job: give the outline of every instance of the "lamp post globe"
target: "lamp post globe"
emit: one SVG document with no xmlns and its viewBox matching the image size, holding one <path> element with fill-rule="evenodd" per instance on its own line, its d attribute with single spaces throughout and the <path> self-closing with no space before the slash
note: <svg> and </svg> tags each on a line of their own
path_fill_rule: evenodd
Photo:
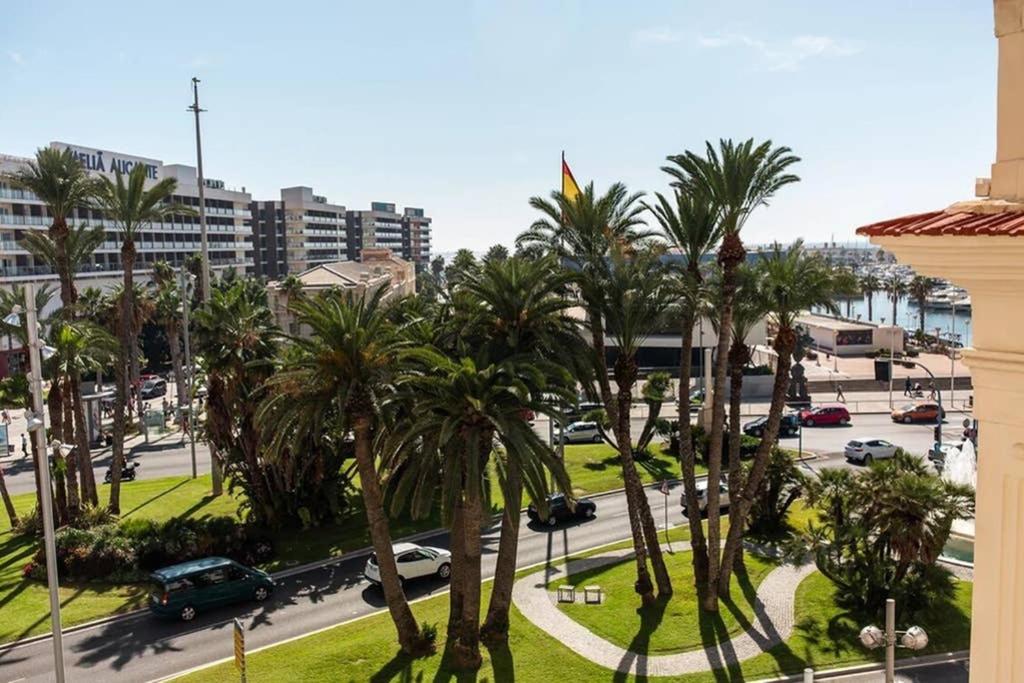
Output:
<svg viewBox="0 0 1024 683">
<path fill-rule="evenodd" d="M 885 637 L 883 632 L 880 628 L 873 625 L 865 626 L 860 632 L 859 637 L 862 644 L 869 649 L 876 649 L 885 645 Z"/>
<path fill-rule="evenodd" d="M 907 649 L 916 650 L 920 650 L 926 647 L 929 641 L 928 636 L 925 630 L 918 626 L 910 626 L 907 630 L 901 637 L 901 645 Z"/>
</svg>

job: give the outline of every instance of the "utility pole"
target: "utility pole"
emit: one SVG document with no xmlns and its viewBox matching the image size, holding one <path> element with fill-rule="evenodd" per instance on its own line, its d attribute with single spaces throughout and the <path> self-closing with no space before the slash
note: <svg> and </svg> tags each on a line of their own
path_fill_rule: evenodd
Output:
<svg viewBox="0 0 1024 683">
<path fill-rule="evenodd" d="M 179 272 L 179 280 L 180 294 L 183 310 L 183 325 L 185 364 L 189 374 L 187 379 L 188 389 L 188 428 L 190 437 L 191 453 L 192 479 L 197 478 L 197 465 L 193 409 L 194 387 L 194 380 L 195 370 L 191 361 L 189 319 L 190 298 L 188 294 L 189 290 L 187 286 L 188 279 L 184 265 Z"/>
<path fill-rule="evenodd" d="M 194 100 L 189 109 L 194 113 L 196 137 L 197 176 L 201 241 L 201 283 L 204 304 L 210 300 L 210 264 L 205 205 L 205 185 L 203 171 L 200 120 L 200 113 L 205 111 L 199 107 L 198 86 L 201 80 L 193 76 L 192 81 Z M 212 492 L 216 496 L 223 493 L 223 477 L 214 444 L 210 443 Z"/>
</svg>

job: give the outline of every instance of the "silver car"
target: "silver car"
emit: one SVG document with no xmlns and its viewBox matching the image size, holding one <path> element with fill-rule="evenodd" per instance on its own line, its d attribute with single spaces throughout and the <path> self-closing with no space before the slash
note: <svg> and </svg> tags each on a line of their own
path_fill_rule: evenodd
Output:
<svg viewBox="0 0 1024 683">
<path fill-rule="evenodd" d="M 566 444 L 581 443 L 599 443 L 603 441 L 600 431 L 596 422 L 588 422 L 580 421 L 569 424 L 564 431 L 560 432 L 557 437 Z"/>
<path fill-rule="evenodd" d="M 698 505 L 699 509 L 702 514 L 707 511 L 708 497 L 708 482 L 706 479 L 701 481 L 696 482 L 696 486 L 698 498 Z M 719 484 L 719 505 L 720 509 L 724 509 L 728 508 L 730 503 L 729 491 L 727 484 L 724 481 Z M 684 514 L 686 513 L 687 500 L 685 490 L 681 495 L 680 501 Z"/>
<path fill-rule="evenodd" d="M 892 458 L 895 454 L 897 447 L 889 442 L 882 439 L 852 439 L 845 446 L 845 456 L 848 461 L 855 461 L 869 465 L 876 459 Z"/>
</svg>

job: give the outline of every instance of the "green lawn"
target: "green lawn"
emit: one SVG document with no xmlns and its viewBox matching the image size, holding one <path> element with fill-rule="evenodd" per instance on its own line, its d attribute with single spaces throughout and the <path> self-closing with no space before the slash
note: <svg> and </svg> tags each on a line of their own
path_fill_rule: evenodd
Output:
<svg viewBox="0 0 1024 683">
<path fill-rule="evenodd" d="M 0 520 L 0 615 L 0 643 L 49 631 L 49 608 L 48 593 L 44 582 L 22 580 L 21 571 L 35 553 L 36 543 L 27 537 L 12 535 L 7 518 L 4 514 Z M 122 487 L 122 509 L 125 517 L 134 516 L 166 519 L 174 516 L 201 517 L 234 513 L 238 503 L 227 496 L 216 498 L 209 496 L 210 482 L 207 475 L 196 480 L 181 478 L 146 480 L 125 483 Z M 85 584 L 61 587 L 62 623 L 67 626 L 138 608 L 145 596 L 144 587 L 136 585 Z M 21 514 L 34 506 L 34 494 L 13 496 L 16 507 Z M 102 487 L 100 495 L 103 505 L 108 501 L 108 487 Z"/>
<path fill-rule="evenodd" d="M 22 580 L 21 571 L 35 553 L 36 544 L 30 538 L 12 536 L 6 515 L 0 518 L 0 643 L 46 632 L 49 628 L 49 603 L 45 583 Z M 127 482 L 122 485 L 122 517 L 141 517 L 162 520 L 174 517 L 200 517 L 238 514 L 238 501 L 229 495 L 210 497 L 210 476 L 205 475 L 193 480 L 187 477 L 175 477 Z M 341 522 L 297 533 L 292 530 L 275 534 L 276 558 L 264 568 L 271 571 L 318 560 L 368 546 L 370 542 L 362 510 L 357 496 Z M 61 587 L 63 625 L 69 626 L 137 608 L 145 597 L 143 586 L 91 583 Z M 606 445 L 574 445 L 566 447 L 566 459 L 576 492 L 581 495 L 622 487 L 621 472 L 616 453 Z M 646 482 L 678 476 L 678 466 L 670 456 L 660 455 L 642 463 L 641 473 Z M 426 520 L 411 520 L 404 516 L 392 521 L 392 535 L 398 537 L 442 526 L 437 515 Z M 34 505 L 34 493 L 13 496 L 18 513 L 28 512 Z M 107 504 L 109 487 L 101 486 L 101 504 Z M 502 500 L 499 494 L 495 500 L 495 508 L 500 511 Z"/>
<path fill-rule="evenodd" d="M 747 624 L 753 621 L 753 603 L 757 586 L 776 565 L 751 555 L 747 555 L 747 572 L 737 575 L 731 597 L 723 602 L 723 609 L 717 617 L 701 619 L 693 577 L 691 552 L 677 552 L 664 555 L 673 582 L 674 594 L 667 600 L 660 600 L 651 606 L 638 609 L 632 585 L 636 577 L 635 563 L 631 560 L 571 575 L 555 586 L 566 583 L 580 587 L 590 584 L 600 585 L 606 593 L 606 600 L 601 605 L 560 604 L 559 609 L 603 638 L 621 647 L 643 654 L 661 655 L 701 648 L 707 642 L 724 634 L 736 634 Z"/>
<path fill-rule="evenodd" d="M 513 607 L 509 649 L 485 651 L 483 667 L 475 674 L 453 675 L 440 654 L 414 661 L 397 653 L 393 627 L 387 614 L 382 613 L 247 656 L 247 679 L 255 683 L 297 679 L 308 683 L 364 681 L 516 681 L 520 683 L 547 683 L 552 680 L 621 681 L 639 679 L 622 676 L 591 663 L 532 625 Z M 795 631 L 787 641 L 743 663 L 729 665 L 727 671 L 705 672 L 655 680 L 694 683 L 727 680 L 746 680 L 801 672 L 807 666 L 823 668 L 881 659 L 881 653 L 863 650 L 856 638 L 859 627 L 871 619 L 847 613 L 834 605 L 834 586 L 821 575 L 814 573 L 802 582 L 797 591 Z M 958 650 L 968 647 L 971 584 L 960 583 L 954 604 L 916 617 L 915 622 L 927 629 L 932 640 L 927 652 Z M 447 619 L 448 595 L 442 595 L 413 604 L 417 620 L 439 625 L 439 653 L 443 651 L 444 627 Z M 236 674 L 231 661 L 187 675 L 178 680 L 199 683 L 229 680 Z M 691 643 L 702 643 L 699 628 L 691 622 L 690 632 L 684 635 Z M 484 584 L 484 607 L 492 584 Z M 715 631 L 708 642 L 716 642 L 721 634 Z M 683 588 L 677 578 L 676 590 Z"/>
</svg>

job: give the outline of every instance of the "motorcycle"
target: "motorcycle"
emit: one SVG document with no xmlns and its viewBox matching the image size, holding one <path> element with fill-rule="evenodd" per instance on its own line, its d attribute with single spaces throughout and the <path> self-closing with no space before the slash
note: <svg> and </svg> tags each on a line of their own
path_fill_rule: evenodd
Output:
<svg viewBox="0 0 1024 683">
<path fill-rule="evenodd" d="M 137 462 L 127 463 L 122 470 L 121 477 L 121 481 L 132 481 L 136 479 L 136 469 L 141 465 Z M 108 468 L 105 475 L 104 481 L 109 484 L 112 480 L 112 468 Z"/>
</svg>

